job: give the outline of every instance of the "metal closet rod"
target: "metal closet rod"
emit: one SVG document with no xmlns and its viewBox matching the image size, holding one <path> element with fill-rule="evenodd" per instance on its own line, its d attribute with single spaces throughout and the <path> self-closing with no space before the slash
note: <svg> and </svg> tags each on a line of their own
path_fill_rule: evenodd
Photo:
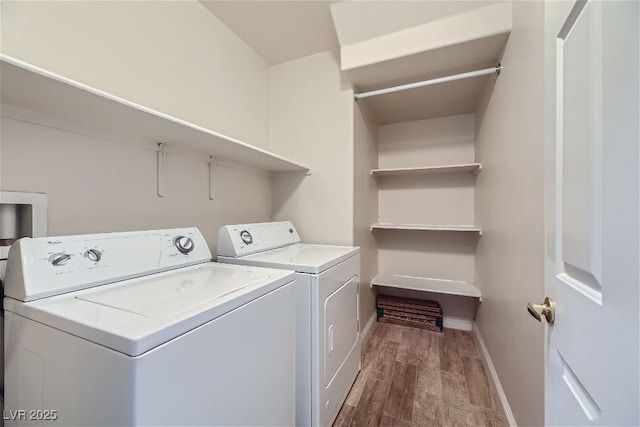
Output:
<svg viewBox="0 0 640 427">
<path fill-rule="evenodd" d="M 429 80 L 407 84 L 361 93 L 355 93 L 354 97 L 356 101 L 363 98 L 406 90 L 421 87 L 433 85 L 441 83 L 475 77 L 494 73 L 499 74 L 502 68 L 500 63 L 497 66 L 486 69 L 463 73 Z"/>
</svg>

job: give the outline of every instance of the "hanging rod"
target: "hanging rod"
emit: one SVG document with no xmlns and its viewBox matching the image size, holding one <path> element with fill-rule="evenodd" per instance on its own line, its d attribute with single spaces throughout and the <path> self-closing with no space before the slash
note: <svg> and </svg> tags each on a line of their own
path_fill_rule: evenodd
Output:
<svg viewBox="0 0 640 427">
<path fill-rule="evenodd" d="M 360 99 L 378 95 L 390 93 L 421 87 L 433 85 L 441 83 L 475 77 L 495 73 L 499 75 L 502 68 L 500 63 L 497 66 L 486 69 L 463 73 L 424 81 L 412 83 L 361 93 L 354 93 L 354 97 L 357 102 Z"/>
</svg>

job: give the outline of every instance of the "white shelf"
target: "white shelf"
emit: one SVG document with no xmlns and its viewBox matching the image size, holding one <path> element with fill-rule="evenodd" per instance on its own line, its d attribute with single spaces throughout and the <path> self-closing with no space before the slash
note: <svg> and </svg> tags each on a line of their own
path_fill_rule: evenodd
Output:
<svg viewBox="0 0 640 427">
<path fill-rule="evenodd" d="M 2 116 L 25 120 L 25 110 L 29 120 L 58 127 L 62 123 L 67 123 L 69 128 L 79 125 L 83 133 L 102 138 L 123 138 L 142 143 L 167 143 L 171 148 L 182 147 L 199 154 L 239 163 L 269 172 L 292 171 L 309 171 L 307 167 L 275 154 L 205 128 L 148 108 L 50 72 L 5 55 L 0 55 Z M 48 123 L 55 120 L 55 125 Z"/>
<path fill-rule="evenodd" d="M 478 298 L 482 302 L 482 297 L 479 289 L 474 283 L 461 281 L 419 277 L 401 275 L 377 274 L 371 282 L 371 286 L 389 287 L 403 289 L 414 290 L 428 292 L 461 296 Z"/>
<path fill-rule="evenodd" d="M 420 231 L 434 231 L 457 232 L 468 232 L 481 234 L 481 230 L 479 227 L 472 225 L 441 225 L 419 224 L 410 224 L 388 223 L 375 223 L 370 226 L 370 231 L 379 230 L 397 230 Z"/>
<path fill-rule="evenodd" d="M 371 175 L 375 177 L 382 176 L 399 176 L 403 175 L 432 174 L 457 173 L 462 173 L 466 172 L 475 173 L 479 172 L 482 168 L 481 163 L 471 163 L 469 164 L 463 164 L 442 166 L 422 167 L 400 168 L 395 168 L 375 169 L 371 170 Z"/>
</svg>

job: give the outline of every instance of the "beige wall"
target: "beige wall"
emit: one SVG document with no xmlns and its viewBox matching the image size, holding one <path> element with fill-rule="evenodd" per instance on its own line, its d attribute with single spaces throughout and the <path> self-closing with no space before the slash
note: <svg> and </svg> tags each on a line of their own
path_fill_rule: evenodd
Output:
<svg viewBox="0 0 640 427">
<path fill-rule="evenodd" d="M 2 53 L 137 103 L 265 148 L 269 146 L 270 70 L 267 63 L 198 2 L 171 1 L 119 2 L 67 2 L 59 1 L 25 2 L 3 1 L 1 7 Z M 227 223 L 264 221 L 269 219 L 271 198 L 270 177 L 223 166 L 216 168 L 216 197 L 212 202 L 208 197 L 208 169 L 205 158 L 192 156 L 179 150 L 167 157 L 167 197 L 156 196 L 156 153 L 146 147 L 124 145 L 122 141 L 110 142 L 3 118 L 0 180 L 3 190 L 46 192 L 49 197 L 48 231 L 53 235 L 197 225 L 201 229 L 215 254 L 216 229 Z M 238 198 L 236 194 L 251 194 L 251 197 Z"/>
<path fill-rule="evenodd" d="M 281 174 L 273 178 L 272 216 L 274 220 L 293 220 L 304 242 L 351 245 L 353 241 L 353 179 L 354 154 L 353 149 L 353 92 L 347 83 L 343 81 L 336 52 L 327 51 L 273 67 L 271 77 L 272 111 L 271 146 L 272 151 L 307 165 L 311 168 L 311 175 L 306 177 L 293 174 Z"/>
<path fill-rule="evenodd" d="M 476 157 L 483 165 L 483 170 L 478 176 L 476 187 L 476 220 L 483 230 L 483 235 L 478 244 L 476 256 L 476 279 L 484 297 L 475 322 L 486 344 L 518 425 L 544 425 L 544 328 L 527 314 L 525 308 L 527 301 L 540 302 L 544 295 L 544 119 L 544 2 L 513 2 L 513 29 L 502 60 L 504 70 L 496 81 L 493 92 L 483 105 L 476 117 Z"/>
<path fill-rule="evenodd" d="M 380 222 L 419 224 L 437 224 L 474 225 L 474 192 L 475 176 L 467 173 L 457 174 L 414 175 L 379 177 L 377 185 L 379 197 L 378 218 Z M 474 115 L 462 115 L 387 125 L 379 127 L 379 168 L 437 166 L 470 163 L 474 161 Z M 475 234 L 390 231 L 376 231 L 379 249 L 378 260 L 380 271 L 385 273 L 470 281 L 474 279 L 474 255 L 477 238 Z M 467 314 L 467 318 L 473 319 L 473 312 Z"/>
<path fill-rule="evenodd" d="M 379 177 L 377 183 L 379 203 L 378 218 L 380 222 L 419 224 L 449 224 L 474 225 L 474 193 L 475 175 L 467 173 L 456 174 L 414 175 Z M 470 163 L 475 161 L 475 131 L 473 114 L 438 118 L 379 126 L 379 168 L 389 168 L 436 166 Z M 468 281 L 474 281 L 475 248 L 478 238 L 476 234 L 454 233 L 420 232 L 382 230 L 374 232 L 378 247 L 378 270 L 383 273 Z M 439 302 L 446 316 L 446 322 L 453 318 L 463 319 L 470 325 L 475 315 L 475 300 L 430 293 L 381 289 L 382 293 L 422 299 L 432 299 Z"/>
<path fill-rule="evenodd" d="M 199 3 L 192 1 L 1 1 L 1 49 L 2 53 L 142 105 L 205 127 L 263 148 L 269 145 L 269 65 Z"/>
<path fill-rule="evenodd" d="M 399 123 L 381 126 L 379 132 L 379 168 L 385 168 L 439 166 L 474 162 L 474 142 L 475 136 L 474 115 L 463 115 Z"/>
<path fill-rule="evenodd" d="M 363 328 L 375 312 L 375 295 L 370 286 L 371 280 L 378 272 L 378 265 L 377 246 L 374 235 L 369 228 L 371 223 L 376 222 L 378 217 L 378 194 L 376 182 L 370 173 L 371 169 L 378 167 L 378 125 L 371 120 L 370 114 L 362 103 L 354 103 L 354 133 L 353 137 L 354 151 L 354 219 L 354 233 L 353 238 L 354 244 L 361 247 L 361 277 L 360 298 L 361 328 Z"/>
<path fill-rule="evenodd" d="M 217 166 L 215 173 L 216 191 L 214 200 L 209 200 L 209 169 L 205 159 L 184 157 L 177 154 L 169 154 L 166 159 L 165 169 L 166 197 L 157 197 L 157 154 L 154 150 L 89 137 L 3 117 L 1 124 L 2 154 L 0 169 L 3 190 L 47 193 L 48 197 L 48 235 L 61 235 L 196 226 L 200 229 L 215 256 L 218 227 L 228 223 L 268 221 L 270 212 L 270 178 L 265 175 L 249 172 L 226 166 Z M 238 194 L 250 194 L 252 197 L 237 197 Z"/>
<path fill-rule="evenodd" d="M 332 16 L 340 44 L 344 46 L 364 41 L 435 21 L 498 2 L 493 0 L 473 0 L 469 1 L 463 0 L 450 1 L 446 0 L 432 0 L 428 1 L 342 1 L 332 3 L 331 10 Z"/>
<path fill-rule="evenodd" d="M 386 222 L 421 224 L 450 224 L 469 225 L 474 223 L 474 191 L 475 175 L 466 174 L 445 174 L 398 176 L 382 177 L 378 178 L 379 199 L 379 221 Z M 379 133 L 379 168 L 388 168 L 436 166 L 470 163 L 474 162 L 474 115 L 462 115 L 381 126 Z M 474 279 L 471 271 L 469 280 Z"/>
</svg>

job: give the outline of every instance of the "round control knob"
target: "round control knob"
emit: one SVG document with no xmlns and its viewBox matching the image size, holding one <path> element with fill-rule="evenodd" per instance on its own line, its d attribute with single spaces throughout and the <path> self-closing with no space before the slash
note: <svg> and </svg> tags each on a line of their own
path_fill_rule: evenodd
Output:
<svg viewBox="0 0 640 427">
<path fill-rule="evenodd" d="M 190 237 L 182 236 L 177 236 L 174 240 L 174 244 L 180 253 L 184 254 L 188 254 L 189 252 L 193 251 L 194 247 L 194 243 L 192 239 Z"/>
<path fill-rule="evenodd" d="M 71 257 L 71 255 L 66 253 L 56 253 L 52 255 L 49 257 L 49 261 L 52 265 L 56 267 L 63 266 L 68 262 Z"/>
<path fill-rule="evenodd" d="M 102 252 L 96 249 L 88 249 L 84 254 L 84 256 L 93 262 L 98 262 L 100 261 L 102 256 Z"/>
<path fill-rule="evenodd" d="M 245 244 L 250 244 L 253 242 L 252 235 L 246 230 L 244 230 L 240 232 L 240 236 L 242 240 Z"/>
</svg>

